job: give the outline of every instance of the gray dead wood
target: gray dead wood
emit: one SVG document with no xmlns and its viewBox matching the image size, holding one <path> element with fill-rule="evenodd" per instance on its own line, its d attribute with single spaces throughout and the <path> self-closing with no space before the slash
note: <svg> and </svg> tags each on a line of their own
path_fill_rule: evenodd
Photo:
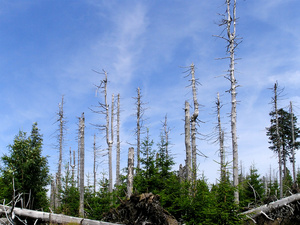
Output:
<svg viewBox="0 0 300 225">
<path fill-rule="evenodd" d="M 241 213 L 241 215 L 245 215 L 249 216 L 254 219 L 255 218 L 262 214 L 266 214 L 272 211 L 281 207 L 286 206 L 289 204 L 300 200 L 300 193 L 298 193 L 285 198 L 284 198 L 274 202 L 269 203 L 259 207 L 249 210 L 245 212 Z"/>
<path fill-rule="evenodd" d="M 131 193 L 132 195 L 133 187 L 133 179 L 134 163 L 134 148 L 132 147 L 129 148 L 128 157 L 128 171 L 127 188 L 127 199 L 130 199 Z"/>
<path fill-rule="evenodd" d="M 185 164 L 186 170 L 186 178 L 187 180 L 191 180 L 191 151 L 190 134 L 190 106 L 188 101 L 186 101 L 185 104 L 185 138 L 186 156 L 186 166 Z"/>
<path fill-rule="evenodd" d="M 14 214 L 20 217 L 28 217 L 33 219 L 37 219 L 42 222 L 47 222 L 61 224 L 72 223 L 86 225 L 114 225 L 117 223 L 112 223 L 93 220 L 63 215 L 61 214 L 56 214 L 44 212 L 25 209 L 17 208 L 15 206 L 14 210 Z M 0 205 L 0 214 L 4 214 L 8 211 L 11 210 L 11 207 Z"/>
<path fill-rule="evenodd" d="M 79 129 L 80 135 L 80 190 L 80 194 L 79 211 L 79 215 L 82 217 L 84 217 L 84 153 L 85 149 L 84 138 L 85 118 L 84 113 L 82 113 L 82 115 L 80 119 Z"/>
<path fill-rule="evenodd" d="M 116 133 L 117 143 L 116 150 L 116 184 L 117 186 L 120 185 L 120 94 L 118 94 L 117 99 L 117 128 Z"/>
</svg>

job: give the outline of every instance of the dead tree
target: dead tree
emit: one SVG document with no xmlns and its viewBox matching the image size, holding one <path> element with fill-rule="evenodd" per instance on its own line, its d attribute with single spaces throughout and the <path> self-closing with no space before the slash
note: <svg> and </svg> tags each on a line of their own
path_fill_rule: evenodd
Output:
<svg viewBox="0 0 300 225">
<path fill-rule="evenodd" d="M 295 140 L 294 127 L 294 123 L 293 110 L 292 103 L 290 100 L 290 110 L 291 120 L 291 124 L 292 140 L 292 159 L 293 175 L 293 179 L 294 183 L 296 183 L 296 179 L 295 162 Z"/>
<path fill-rule="evenodd" d="M 133 179 L 134 163 L 134 148 L 132 147 L 130 147 L 128 153 L 128 166 L 127 183 L 127 199 L 130 199 L 131 193 L 132 195 L 133 187 Z"/>
<path fill-rule="evenodd" d="M 110 121 L 109 110 L 109 106 L 107 96 L 107 85 L 108 81 L 107 77 L 107 73 L 104 69 L 102 74 L 96 71 L 95 72 L 105 76 L 103 80 L 101 80 L 100 85 L 96 86 L 97 88 L 97 92 L 100 88 L 103 91 L 101 91 L 104 95 L 104 103 L 98 102 L 98 106 L 99 110 L 95 110 L 91 109 L 92 111 L 96 113 L 105 115 L 105 119 L 106 123 L 105 125 L 94 125 L 97 127 L 101 130 L 105 130 L 105 136 L 107 145 L 109 166 L 108 168 L 109 170 L 109 191 L 111 194 L 112 190 L 112 156 L 113 136 L 113 107 L 111 107 L 111 119 Z M 111 122 L 111 127 L 110 125 Z"/>
<path fill-rule="evenodd" d="M 199 113 L 199 105 L 197 99 L 197 95 L 196 82 L 197 82 L 195 78 L 195 68 L 193 62 L 191 65 L 191 80 L 193 96 L 194 110 L 194 111 L 191 117 L 191 130 L 192 158 L 192 171 L 194 183 L 197 179 L 197 155 L 196 136 L 196 126 L 197 120 Z"/>
<path fill-rule="evenodd" d="M 65 122 L 64 111 L 64 107 L 63 109 L 64 103 L 64 96 L 62 96 L 62 99 L 60 104 L 59 105 L 59 110 L 57 114 L 58 116 L 57 122 L 59 123 L 59 132 L 58 141 L 59 155 L 58 166 L 57 179 L 56 190 L 57 188 L 56 195 L 56 199 L 55 201 L 58 208 L 60 205 L 60 192 L 61 188 L 62 170 L 62 164 L 63 148 L 64 134 L 65 126 L 66 120 Z"/>
<path fill-rule="evenodd" d="M 169 149 L 169 147 L 168 149 L 170 143 L 169 142 L 169 135 L 171 130 L 170 129 L 168 126 L 167 121 L 167 115 L 165 115 L 165 119 L 163 123 L 163 131 L 166 144 L 165 148 L 166 154 L 167 157 L 169 153 L 168 154 Z"/>
<path fill-rule="evenodd" d="M 96 134 L 94 134 L 94 141 L 93 145 L 94 161 L 93 168 L 94 182 L 94 186 L 93 184 L 94 188 L 94 193 L 96 193 L 96 186 L 97 176 L 96 163 L 97 159 L 96 161 L 97 155 L 96 140 Z"/>
<path fill-rule="evenodd" d="M 226 31 L 227 36 L 216 36 L 223 39 L 227 41 L 228 45 L 227 46 L 227 53 L 229 53 L 230 64 L 229 65 L 228 76 L 224 77 L 229 80 L 231 86 L 228 92 L 231 94 L 231 111 L 230 115 L 231 119 L 231 136 L 232 140 L 233 170 L 233 185 L 236 190 L 234 193 L 234 199 L 238 205 L 239 201 L 238 182 L 239 184 L 238 175 L 238 154 L 237 131 L 237 114 L 236 110 L 237 106 L 236 91 L 237 85 L 237 81 L 235 77 L 235 50 L 238 45 L 237 41 L 236 30 L 236 24 L 237 20 L 236 13 L 236 0 L 226 0 L 226 14 L 220 25 L 221 26 L 226 26 Z"/>
<path fill-rule="evenodd" d="M 80 119 L 79 127 L 80 137 L 80 196 L 79 209 L 79 213 L 80 217 L 84 217 L 84 153 L 85 149 L 84 138 L 85 120 L 85 117 L 83 112 L 82 115 Z"/>
<path fill-rule="evenodd" d="M 117 101 L 117 120 L 116 139 L 117 144 L 116 149 L 116 184 L 117 186 L 120 185 L 120 94 L 118 94 Z"/>
<path fill-rule="evenodd" d="M 185 103 L 185 138 L 186 156 L 185 168 L 186 170 L 186 179 L 190 181 L 191 179 L 191 151 L 190 134 L 190 108 L 189 103 L 187 100 Z"/>
<path fill-rule="evenodd" d="M 222 129 L 221 122 L 221 118 L 220 114 L 221 108 L 222 106 L 220 102 L 220 97 L 218 92 L 217 94 L 217 100 L 216 102 L 217 110 L 218 126 L 217 124 L 218 132 L 219 147 L 220 155 L 220 162 L 221 180 L 222 180 L 225 178 L 226 174 L 225 155 L 224 144 L 224 132 Z"/>
<path fill-rule="evenodd" d="M 138 86 L 137 91 L 137 97 L 134 97 L 132 98 L 136 100 L 136 120 L 137 118 L 136 124 L 137 122 L 136 131 L 136 138 L 137 144 L 136 142 L 137 162 L 137 169 L 140 169 L 140 155 L 141 139 L 140 137 L 142 132 L 143 124 L 144 120 L 143 117 L 145 110 L 146 109 L 142 106 L 146 104 L 141 101 L 142 97 L 140 88 Z"/>
<path fill-rule="evenodd" d="M 275 115 L 276 127 L 277 147 L 278 154 L 278 158 L 279 174 L 280 193 L 280 198 L 284 197 L 283 196 L 283 189 L 282 172 L 282 165 L 281 148 L 280 140 L 279 129 L 278 112 L 277 101 L 278 103 L 278 92 L 277 81 L 274 85 L 274 98 L 272 99 L 274 104 Z"/>
</svg>

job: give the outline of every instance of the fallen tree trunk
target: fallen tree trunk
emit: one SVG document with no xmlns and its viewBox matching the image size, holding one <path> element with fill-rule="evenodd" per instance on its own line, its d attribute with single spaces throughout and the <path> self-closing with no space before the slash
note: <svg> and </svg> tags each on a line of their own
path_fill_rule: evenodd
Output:
<svg viewBox="0 0 300 225">
<path fill-rule="evenodd" d="M 18 208 L 14 207 L 13 211 L 15 215 L 19 217 L 26 218 L 27 217 L 38 220 L 42 222 L 47 222 L 59 224 L 63 224 L 72 223 L 86 225 L 116 225 L 116 223 L 112 223 L 93 220 L 91 220 L 83 218 L 74 217 L 60 214 L 56 214 L 38 211 L 25 209 Z M 4 215 L 9 211 L 11 210 L 11 207 L 3 205 L 0 205 L 0 214 Z"/>
<path fill-rule="evenodd" d="M 284 198 L 274 202 L 269 203 L 259 207 L 241 213 L 241 215 L 245 215 L 250 217 L 253 219 L 263 214 L 265 215 L 270 212 L 284 206 L 286 206 L 289 204 L 300 200 L 300 193 L 298 193 L 285 198 Z"/>
</svg>

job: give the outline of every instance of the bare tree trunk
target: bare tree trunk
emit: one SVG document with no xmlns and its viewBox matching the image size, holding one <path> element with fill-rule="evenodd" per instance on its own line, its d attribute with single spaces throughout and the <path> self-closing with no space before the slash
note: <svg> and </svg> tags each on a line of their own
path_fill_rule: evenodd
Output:
<svg viewBox="0 0 300 225">
<path fill-rule="evenodd" d="M 50 201 L 50 205 L 51 209 L 55 210 L 56 204 L 55 206 L 55 202 L 56 188 L 55 181 L 53 178 L 51 181 L 51 186 Z"/>
<path fill-rule="evenodd" d="M 116 157 L 116 184 L 117 186 L 120 185 L 120 94 L 118 94 L 117 109 L 117 128 L 116 132 L 117 138 Z"/>
<path fill-rule="evenodd" d="M 141 128 L 140 124 L 141 114 L 141 101 L 140 88 L 137 89 L 138 94 L 137 99 L 137 168 L 140 169 L 140 138 Z"/>
<path fill-rule="evenodd" d="M 25 209 L 14 207 L 13 210 L 14 215 L 24 218 L 29 218 L 36 219 L 39 225 L 42 222 L 49 222 L 49 224 L 71 224 L 90 225 L 117 225 L 116 223 L 112 223 L 93 220 L 69 216 L 61 214 L 55 214 L 51 213 L 32 210 Z M 4 205 L 0 205 L 0 215 L 6 215 L 8 211 L 12 211 L 12 207 L 11 207 Z M 17 224 L 27 224 L 23 222 L 22 223 L 18 221 L 19 223 Z M 7 224 L 12 224 L 11 222 Z"/>
<path fill-rule="evenodd" d="M 222 130 L 221 123 L 221 118 L 220 114 L 221 106 L 219 93 L 217 93 L 217 103 L 216 101 L 217 109 L 218 127 L 219 136 L 219 140 L 220 156 L 220 162 L 221 180 L 223 180 L 224 179 L 226 174 L 225 159 L 224 142 L 224 131 Z"/>
<path fill-rule="evenodd" d="M 290 108 L 291 120 L 291 124 L 292 140 L 292 158 L 293 174 L 293 180 L 295 184 L 296 182 L 296 177 L 295 162 L 295 149 L 294 147 L 295 143 L 294 128 L 293 110 L 292 106 L 292 102 L 290 100 Z"/>
<path fill-rule="evenodd" d="M 236 203 L 239 203 L 238 180 L 238 152 L 237 135 L 237 131 L 236 122 L 237 124 L 236 107 L 237 103 L 236 96 L 236 90 L 237 82 L 235 78 L 235 62 L 236 32 L 236 0 L 234 0 L 233 7 L 233 19 L 231 16 L 231 0 L 226 0 L 227 4 L 227 33 L 229 45 L 228 47 L 230 55 L 230 61 L 229 78 L 231 85 L 231 90 L 230 88 L 231 96 L 231 128 L 232 140 L 233 162 L 233 184 L 236 189 L 234 193 L 234 198 Z M 233 28 L 231 26 L 233 22 Z"/>
<path fill-rule="evenodd" d="M 84 114 L 83 112 L 80 121 L 80 128 L 79 126 L 80 132 L 80 194 L 79 211 L 79 215 L 80 217 L 84 217 L 84 153 L 85 149 L 84 138 L 85 118 Z"/>
<path fill-rule="evenodd" d="M 274 105 L 275 111 L 276 127 L 277 145 L 278 155 L 279 173 L 280 192 L 280 198 L 284 197 L 283 196 L 283 190 L 282 173 L 282 166 L 281 149 L 280 139 L 279 130 L 278 114 L 277 103 L 277 96 L 278 98 L 277 91 L 277 83 L 275 83 L 274 86 Z"/>
<path fill-rule="evenodd" d="M 112 98 L 111 113 L 111 130 L 111 140 L 108 141 L 109 153 L 109 192 L 112 193 L 113 187 L 112 169 L 112 149 L 114 137 L 114 130 L 113 126 L 114 116 L 114 94 L 112 94 Z"/>
<path fill-rule="evenodd" d="M 97 159 L 96 161 L 97 156 L 96 151 L 97 150 L 96 147 L 96 134 L 94 134 L 94 141 L 93 145 L 94 157 L 93 172 L 94 176 L 94 186 L 93 184 L 94 188 L 94 193 L 96 193 L 96 180 L 97 182 L 96 175 L 97 171 L 96 170 L 96 165 Z"/>
<path fill-rule="evenodd" d="M 72 175 L 71 179 L 72 183 L 72 186 L 74 186 L 75 172 L 75 165 L 76 167 L 75 158 L 75 151 L 73 151 L 73 164 L 71 164 L 72 171 Z"/>
<path fill-rule="evenodd" d="M 190 181 L 191 179 L 191 152 L 190 135 L 190 108 L 189 103 L 187 100 L 185 103 L 185 138 L 186 156 L 186 179 Z"/>
<path fill-rule="evenodd" d="M 79 129 L 78 131 L 78 148 L 77 152 L 78 151 L 77 166 L 77 186 L 79 192 L 80 190 L 80 131 Z M 80 130 L 80 117 L 79 119 L 79 128 Z"/>
<path fill-rule="evenodd" d="M 59 123 L 59 159 L 57 176 L 57 182 L 56 188 L 58 189 L 56 198 L 57 202 L 57 206 L 59 207 L 61 203 L 60 200 L 61 181 L 62 177 L 62 158 L 64 134 L 64 129 L 65 123 L 64 116 L 64 112 L 63 108 L 64 104 L 64 96 L 62 96 L 62 99 L 60 104 L 59 105 L 58 120 L 57 120 Z"/>
<path fill-rule="evenodd" d="M 193 98 L 194 108 L 194 112 L 191 118 L 191 132 L 192 150 L 192 167 L 193 181 L 195 182 L 197 179 L 197 155 L 196 136 L 196 126 L 197 118 L 199 114 L 199 105 L 197 99 L 196 78 L 195 80 L 195 67 L 193 63 L 192 63 L 190 67 L 191 67 L 191 74 L 192 78 L 191 80 L 192 84 Z"/>
<path fill-rule="evenodd" d="M 132 193 L 133 189 L 133 178 L 134 162 L 134 148 L 132 147 L 129 148 L 128 157 L 128 167 L 127 184 L 127 199 L 129 199 Z"/>
<path fill-rule="evenodd" d="M 170 130 L 167 124 L 167 115 L 165 115 L 165 120 L 163 125 L 165 138 L 166 144 L 165 148 L 166 152 L 166 156 L 168 156 L 168 152 L 169 140 L 169 136 Z"/>
</svg>

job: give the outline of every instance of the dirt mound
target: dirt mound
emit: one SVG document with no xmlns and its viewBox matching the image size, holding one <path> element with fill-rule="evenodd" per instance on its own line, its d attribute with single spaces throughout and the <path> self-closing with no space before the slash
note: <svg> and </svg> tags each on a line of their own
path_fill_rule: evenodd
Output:
<svg viewBox="0 0 300 225">
<path fill-rule="evenodd" d="M 178 223 L 174 217 L 161 206 L 159 201 L 161 196 L 150 193 L 145 193 L 138 195 L 132 195 L 129 200 L 123 201 L 119 207 L 115 209 L 111 209 L 105 216 L 103 220 L 108 222 L 119 223 L 129 225 L 173 225 L 178 225 Z"/>
</svg>

